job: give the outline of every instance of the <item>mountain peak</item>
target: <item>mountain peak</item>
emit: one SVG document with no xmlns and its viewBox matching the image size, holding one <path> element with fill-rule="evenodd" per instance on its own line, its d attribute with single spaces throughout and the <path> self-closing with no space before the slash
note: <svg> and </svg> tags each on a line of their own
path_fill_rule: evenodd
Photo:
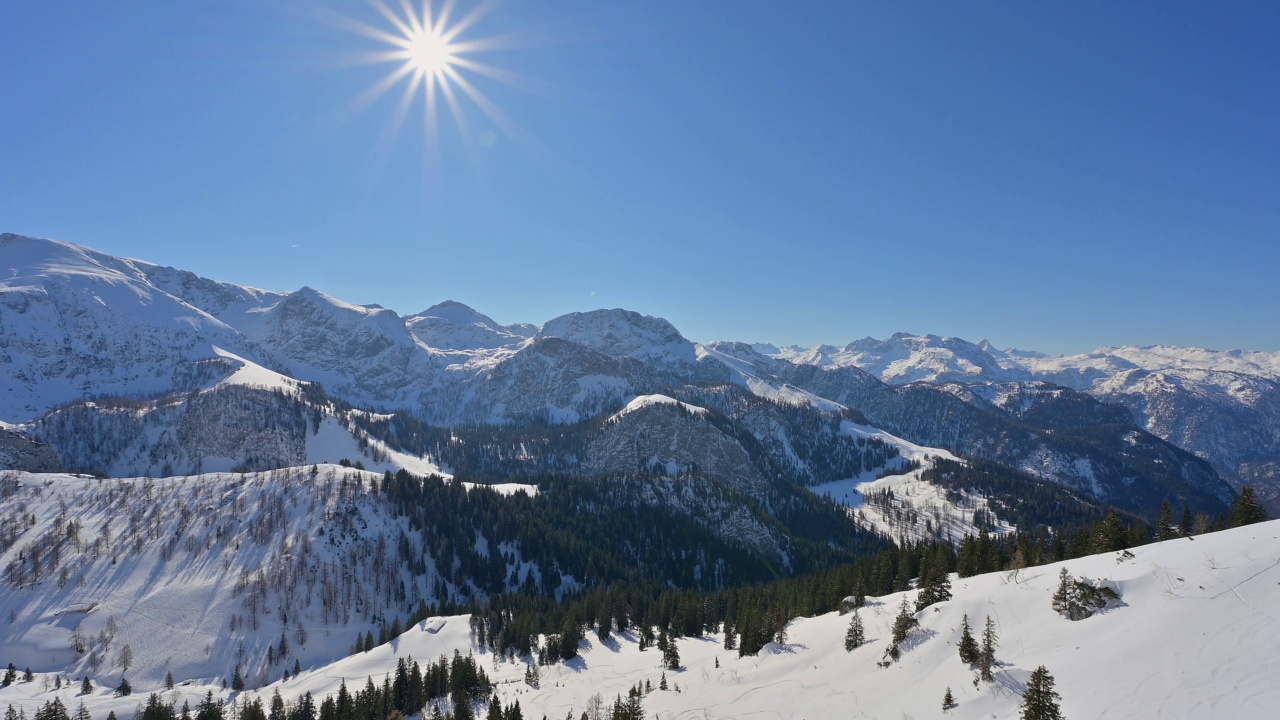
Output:
<svg viewBox="0 0 1280 720">
<path fill-rule="evenodd" d="M 547 321 L 537 337 L 559 337 L 573 341 L 615 358 L 625 357 L 658 360 L 668 363 L 697 364 L 695 345 L 686 338 L 667 320 L 617 308 L 570 313 Z"/>
<path fill-rule="evenodd" d="M 452 300 L 444 300 L 412 316 L 412 318 L 438 318 L 459 326 L 468 325 L 476 325 L 487 326 L 491 328 L 501 328 L 502 326 L 486 315 L 463 303 Z"/>
</svg>

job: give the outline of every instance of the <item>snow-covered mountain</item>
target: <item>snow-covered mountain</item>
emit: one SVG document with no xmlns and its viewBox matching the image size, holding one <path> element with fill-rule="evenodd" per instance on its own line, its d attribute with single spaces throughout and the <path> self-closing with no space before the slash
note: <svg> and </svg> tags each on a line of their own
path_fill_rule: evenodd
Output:
<svg viewBox="0 0 1280 720">
<path fill-rule="evenodd" d="M 285 294 L 208 280 L 189 272 L 118 258 L 64 242 L 0 235 L 0 258 L 10 274 L 0 280 L 0 342 L 2 421 L 22 424 L 70 454 L 67 466 L 119 473 L 195 471 L 223 451 L 272 460 L 249 467 L 282 466 L 310 457 L 298 440 L 282 441 L 268 419 L 244 431 L 246 444 L 198 447 L 189 438 L 227 436 L 215 426 L 245 415 L 190 415 L 188 408 L 209 403 L 204 397 L 135 417 L 112 410 L 108 395 L 150 401 L 218 387 L 241 363 L 322 387 L 329 398 L 382 414 L 401 411 L 437 426 L 575 424 L 613 414 L 639 395 L 691 393 L 733 384 L 774 403 L 807 405 L 822 413 L 867 422 L 915 443 L 992 459 L 1145 513 L 1164 496 L 1218 513 L 1230 495 L 1204 466 L 1144 440 L 1121 442 L 1135 423 L 1090 410 L 1094 422 L 1116 427 L 1063 438 L 1053 413 L 1077 413 L 1078 402 L 1039 403 L 1030 415 L 985 403 L 980 385 L 1055 381 L 1128 406 L 1145 428 L 1210 461 L 1234 482 L 1255 481 L 1269 498 L 1280 493 L 1275 449 L 1275 382 L 1241 374 L 1238 382 L 1191 380 L 1192 366 L 1228 361 L 1238 368 L 1270 368 L 1268 354 L 1189 351 L 1122 349 L 1078 363 L 949 338 L 904 335 L 809 350 L 737 343 L 696 344 L 664 320 L 620 309 L 572 313 L 534 325 L 503 325 L 458 302 L 443 302 L 407 318 L 387 308 L 349 304 L 309 287 Z M 781 430 L 753 415 L 722 406 L 715 409 L 750 435 L 781 472 L 806 485 L 840 480 L 835 466 L 809 466 L 793 446 L 818 443 L 819 425 Z M 1196 419 L 1207 406 L 1238 419 L 1231 429 L 1212 434 Z M 92 427 L 103 436 L 94 443 L 68 441 L 70 427 Z M 959 393 L 940 384 L 958 381 L 974 389 Z M 198 416 L 208 427 L 182 429 Z M 1172 386 L 1181 389 L 1156 396 L 1156 389 Z M 394 445 L 407 439 L 388 436 L 380 440 Z"/>
<path fill-rule="evenodd" d="M 1237 488 L 1245 484 L 1257 487 L 1273 509 L 1280 509 L 1280 425 L 1276 408 L 1280 406 L 1280 352 L 1224 351 L 1165 346 L 1101 348 L 1091 353 L 1056 357 L 1017 349 L 999 350 L 985 340 L 975 344 L 958 338 L 899 333 L 884 341 L 867 338 L 838 349 L 832 346 L 775 349 L 768 357 L 824 368 L 858 368 L 889 384 L 927 383 L 940 386 L 970 385 L 968 396 L 977 400 L 1002 393 L 1011 384 L 1045 382 L 1089 393 L 1102 400 L 1129 408 L 1133 418 L 1142 428 L 1211 462 L 1216 470 Z"/>
<path fill-rule="evenodd" d="M 501 325 L 485 315 L 459 302 L 445 301 L 405 319 L 410 331 L 423 344 L 436 351 L 458 353 L 465 355 L 487 350 L 514 350 L 536 333 L 538 328 L 528 324 Z"/>
<path fill-rule="evenodd" d="M 551 320 L 539 331 L 538 337 L 559 337 L 575 342 L 614 358 L 629 358 L 652 361 L 667 365 L 679 363 L 696 364 L 697 358 L 694 344 L 683 337 L 677 329 L 665 320 L 621 309 L 571 313 Z"/>
<path fill-rule="evenodd" d="M 1013 349 L 999 350 L 986 340 L 975 343 L 959 338 L 898 333 L 885 340 L 866 338 L 850 343 L 842 348 L 826 345 L 810 348 L 762 346 L 768 356 L 796 363 L 828 367 L 858 367 L 891 384 L 902 384 L 919 381 L 935 383 L 948 382 L 1041 380 L 1086 391 L 1099 381 L 1132 370 L 1161 371 L 1183 369 L 1225 371 L 1280 380 L 1280 352 L 1245 351 L 1241 350 L 1219 351 L 1194 348 L 1163 346 L 1101 348 L 1091 353 L 1061 356 L 1051 356 L 1032 351 Z"/>
<path fill-rule="evenodd" d="M 6 268 L 0 280 L 0 397 L 4 398 L 1 421 L 26 422 L 60 404 L 90 396 L 113 395 L 153 395 L 196 387 L 206 380 L 198 370 L 199 362 L 215 358 L 214 345 L 245 353 L 248 339 L 227 324 L 153 285 L 140 264 L 70 244 L 5 234 L 0 236 L 0 267 Z"/>
</svg>

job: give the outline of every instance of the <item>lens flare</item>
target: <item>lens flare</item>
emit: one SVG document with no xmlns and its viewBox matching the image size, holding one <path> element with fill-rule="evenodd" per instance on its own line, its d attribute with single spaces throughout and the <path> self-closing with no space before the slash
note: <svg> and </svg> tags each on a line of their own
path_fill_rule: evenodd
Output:
<svg viewBox="0 0 1280 720">
<path fill-rule="evenodd" d="M 464 98 L 476 107 L 507 136 L 516 137 L 521 135 L 518 127 L 467 76 L 478 75 L 514 84 L 518 78 L 515 74 L 474 59 L 475 54 L 498 49 L 511 40 L 510 35 L 481 38 L 463 38 L 465 34 L 493 8 L 493 2 L 482 2 L 455 20 L 456 0 L 445 0 L 438 6 L 431 0 L 424 0 L 415 8 L 412 0 L 400 0 L 394 9 L 383 0 L 369 0 L 369 4 L 384 22 L 382 27 L 335 13 L 327 17 L 334 24 L 382 44 L 382 49 L 360 54 L 354 58 L 355 64 L 393 64 L 389 73 L 357 98 L 355 110 L 368 106 L 397 85 L 405 84 L 391 121 L 393 133 L 398 131 L 421 89 L 423 97 L 424 134 L 429 153 L 438 145 L 438 119 L 440 100 L 447 106 L 458 128 L 469 143 L 471 134 L 463 106 Z"/>
</svg>

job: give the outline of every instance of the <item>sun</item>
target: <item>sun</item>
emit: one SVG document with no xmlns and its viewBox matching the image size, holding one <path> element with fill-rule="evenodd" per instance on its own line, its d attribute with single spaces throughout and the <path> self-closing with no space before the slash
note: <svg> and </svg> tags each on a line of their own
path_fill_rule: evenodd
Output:
<svg viewBox="0 0 1280 720">
<path fill-rule="evenodd" d="M 405 38 L 405 58 L 413 64 L 417 72 L 425 74 L 439 75 L 444 73 L 445 69 L 451 64 L 454 48 L 437 32 L 425 29 Z"/>
<path fill-rule="evenodd" d="M 393 132 L 398 130 L 421 91 L 424 133 L 428 152 L 433 152 L 438 143 L 438 117 L 443 102 L 464 138 L 470 143 L 470 128 L 463 105 L 465 100 L 479 109 L 490 121 L 511 138 L 521 135 L 519 129 L 470 78 L 478 75 L 512 84 L 520 80 L 515 74 L 474 59 L 476 54 L 501 49 L 519 33 L 477 38 L 466 36 L 494 5 L 493 0 L 483 0 L 456 19 L 457 0 L 445 0 L 438 4 L 430 0 L 400 0 L 392 7 L 384 0 L 367 0 L 379 20 L 376 24 L 335 13 L 324 18 L 331 23 L 377 42 L 382 48 L 356 54 L 351 64 L 391 64 L 389 72 L 356 100 L 356 110 L 369 105 L 398 85 L 404 85 L 391 120 Z"/>
</svg>

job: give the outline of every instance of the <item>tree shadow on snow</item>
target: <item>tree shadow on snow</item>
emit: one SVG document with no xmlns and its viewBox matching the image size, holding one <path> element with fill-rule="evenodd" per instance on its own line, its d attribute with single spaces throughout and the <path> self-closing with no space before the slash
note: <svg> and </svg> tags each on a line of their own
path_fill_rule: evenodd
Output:
<svg viewBox="0 0 1280 720">
<path fill-rule="evenodd" d="M 909 634 L 898 647 L 903 654 L 921 645 L 925 642 L 935 637 L 939 634 L 936 630 L 930 629 L 917 629 Z"/>
</svg>

